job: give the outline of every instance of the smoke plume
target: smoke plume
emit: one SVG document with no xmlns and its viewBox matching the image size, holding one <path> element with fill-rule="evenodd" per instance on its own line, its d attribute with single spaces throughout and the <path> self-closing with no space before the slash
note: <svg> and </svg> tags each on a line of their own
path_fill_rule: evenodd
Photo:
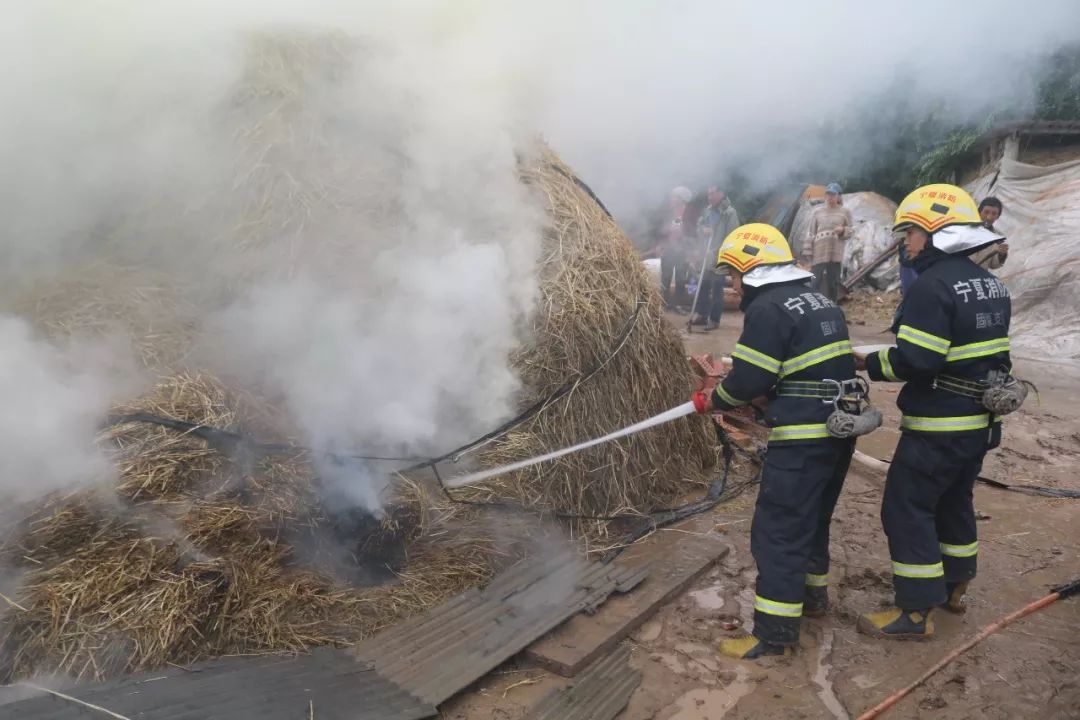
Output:
<svg viewBox="0 0 1080 720">
<path fill-rule="evenodd" d="M 428 454 L 482 433 L 513 411 L 518 385 L 507 358 L 527 338 L 544 217 L 541 199 L 518 181 L 517 164 L 541 132 L 628 226 L 675 184 L 700 184 L 752 154 L 751 182 L 764 184 L 804 162 L 808 134 L 868 107 L 891 113 L 889 89 L 896 88 L 909 104 L 936 103 L 963 119 L 1005 94 L 1020 108 L 1030 100 L 1032 62 L 1080 28 L 1080 7 L 1069 0 L 1048 0 L 1033 7 L 997 0 L 975 4 L 759 3 L 477 0 L 228 0 L 164 3 L 117 0 L 86 4 L 41 0 L 7 8 L 0 36 L 0 103 L 0 162 L 9 181 L 0 197 L 3 307 L 18 312 L 39 289 L 103 263 L 165 278 L 176 303 L 139 308 L 148 325 L 171 327 L 179 314 L 196 339 L 188 359 L 281 402 L 308 443 L 323 449 Z M 125 387 L 108 368 L 78 368 L 57 348 L 11 318 L 3 322 L 2 425 L 5 463 L 0 496 L 55 486 L 102 471 L 101 456 L 86 450 L 94 422 Z M 377 506 L 377 489 L 361 469 L 342 478 L 342 489 L 354 502 Z M 858 163 L 874 143 L 854 128 L 838 162 Z M 113 287 L 113 292 L 140 299 L 139 288 Z M 126 349 L 112 357 L 112 367 L 127 363 Z"/>
</svg>

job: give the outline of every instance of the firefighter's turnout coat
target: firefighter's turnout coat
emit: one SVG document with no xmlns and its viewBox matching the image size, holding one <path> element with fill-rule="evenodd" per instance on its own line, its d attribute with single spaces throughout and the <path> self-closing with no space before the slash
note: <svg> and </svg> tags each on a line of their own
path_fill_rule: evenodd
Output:
<svg viewBox="0 0 1080 720">
<path fill-rule="evenodd" d="M 830 437 L 825 422 L 834 408 L 830 381 L 851 381 L 855 376 L 855 363 L 843 311 L 823 295 L 811 291 L 803 279 L 745 289 L 743 308 L 745 315 L 743 331 L 732 354 L 733 369 L 714 390 L 714 408 L 730 409 L 764 396 L 769 398 L 765 418 L 771 429 L 759 496 L 751 530 L 752 551 L 758 566 L 754 635 L 767 642 L 782 645 L 796 645 L 806 586 L 821 587 L 827 585 L 829 522 L 851 458 L 854 440 Z"/>
<path fill-rule="evenodd" d="M 945 601 L 948 584 L 969 581 L 975 574 L 978 548 L 972 490 L 986 451 L 1000 443 L 1001 423 L 982 404 L 981 395 L 990 371 L 1010 371 L 1009 336 L 1011 309 L 1009 293 L 1002 281 L 964 255 L 948 255 L 928 246 L 918 278 L 905 296 L 894 326 L 896 346 L 867 356 L 867 368 L 872 380 L 906 381 L 897 401 L 902 414 L 902 435 L 888 475 L 881 517 L 890 543 L 897 607 L 909 610 L 926 610 Z"/>
</svg>

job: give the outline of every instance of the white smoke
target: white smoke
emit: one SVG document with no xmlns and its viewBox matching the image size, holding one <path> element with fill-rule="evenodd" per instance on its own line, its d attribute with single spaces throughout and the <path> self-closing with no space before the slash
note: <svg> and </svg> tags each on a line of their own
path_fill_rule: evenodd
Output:
<svg viewBox="0 0 1080 720">
<path fill-rule="evenodd" d="M 524 339 L 536 295 L 536 266 L 544 222 L 541 197 L 518 181 L 517 162 L 532 151 L 535 132 L 543 133 L 625 222 L 631 221 L 675 184 L 700 184 L 753 149 L 762 160 L 756 178 L 762 182 L 801 162 L 800 139 L 824 122 L 836 121 L 885 88 L 901 87 L 911 102 L 946 100 L 958 118 L 984 105 L 988 95 L 1010 93 L 1021 106 L 1030 99 L 1030 59 L 1077 34 L 1079 6 L 1069 0 L 1048 0 L 1030 8 L 1006 2 L 904 4 L 761 2 L 757 3 L 479 0 L 193 0 L 184 3 L 108 0 L 90 3 L 39 0 L 6 8 L 0 30 L 0 165 L 9 181 L 0 195 L 0 284 L 8 303 L 91 260 L 163 272 L 199 313 L 202 337 L 193 360 L 282 402 L 309 443 L 326 450 L 430 454 L 482 433 L 513 411 L 518 386 L 506 358 Z M 0 391 L 20 401 L 0 406 L 5 463 L 0 492 L 49 487 L 98 472 L 101 458 L 84 452 L 91 428 L 120 390 L 111 372 L 74 370 L 22 327 L 8 323 L 0 353 L 5 368 Z M 343 480 L 352 499 L 376 505 L 375 489 L 361 470 Z"/>
<path fill-rule="evenodd" d="M 83 342 L 76 345 L 60 345 L 35 336 L 29 325 L 19 318 L 0 316 L 0 388 L 4 394 L 0 415 L 0 502 L 3 510 L 47 492 L 106 479 L 112 475 L 112 466 L 93 442 L 102 419 L 102 409 L 118 398 L 117 393 L 137 389 L 131 367 L 116 345 Z"/>
</svg>

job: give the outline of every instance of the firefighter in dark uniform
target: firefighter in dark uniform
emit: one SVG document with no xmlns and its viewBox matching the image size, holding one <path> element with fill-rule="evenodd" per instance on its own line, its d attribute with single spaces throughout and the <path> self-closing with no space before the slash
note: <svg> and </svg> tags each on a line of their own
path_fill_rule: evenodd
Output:
<svg viewBox="0 0 1080 720">
<path fill-rule="evenodd" d="M 832 514 L 853 453 L 854 439 L 831 436 L 826 423 L 838 397 L 859 393 L 866 385 L 856 378 L 854 357 L 843 312 L 830 299 L 809 289 L 810 273 L 795 266 L 789 244 L 780 231 L 766 224 L 748 224 L 735 229 L 721 244 L 717 265 L 728 266 L 745 315 L 743 330 L 732 354 L 733 368 L 709 397 L 699 393 L 695 398 L 699 411 L 736 408 L 765 395 L 769 400 L 765 418 L 771 429 L 751 532 L 751 547 L 758 569 L 752 636 L 723 640 L 719 652 L 742 660 L 790 653 L 798 640 L 802 615 L 823 615 L 828 604 L 829 530 Z"/>
<path fill-rule="evenodd" d="M 966 192 L 952 185 L 936 184 L 914 190 L 897 208 L 895 231 L 904 232 L 907 260 L 920 274 L 905 297 L 894 324 L 896 346 L 859 358 L 873 380 L 906 381 L 896 403 L 902 412 L 901 437 L 888 473 L 881 512 L 891 557 L 896 607 L 860 617 L 858 629 L 870 634 L 894 638 L 929 638 L 934 632 L 930 611 L 940 606 L 962 613 L 964 592 L 975 575 L 978 546 L 972 491 L 986 452 L 1000 443 L 1000 418 L 986 406 L 987 389 L 1010 381 L 1009 329 L 1011 309 L 1009 293 L 1001 281 L 967 257 L 1005 238 L 982 226 L 976 204 Z"/>
</svg>

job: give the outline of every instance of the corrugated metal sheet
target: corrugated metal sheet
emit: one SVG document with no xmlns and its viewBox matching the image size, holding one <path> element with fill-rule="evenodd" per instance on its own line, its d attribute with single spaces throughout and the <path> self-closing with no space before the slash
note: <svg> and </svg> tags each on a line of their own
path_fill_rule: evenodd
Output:
<svg viewBox="0 0 1080 720">
<path fill-rule="evenodd" d="M 196 664 L 186 669 L 172 668 L 159 672 L 136 675 L 108 683 L 63 689 L 64 693 L 133 720 L 301 720 L 313 714 L 317 720 L 419 720 L 437 715 L 435 708 L 395 686 L 344 651 L 320 649 L 307 656 L 231 658 Z M 50 695 L 40 695 L 4 705 L 0 695 L 0 717 L 24 720 L 81 720 L 105 718 L 105 714 Z"/>
<path fill-rule="evenodd" d="M 419 617 L 388 630 L 361 644 L 355 651 L 362 660 L 370 662 L 381 675 L 435 706 L 461 691 L 579 611 L 591 611 L 614 592 L 627 592 L 645 578 L 645 568 L 629 569 L 592 562 L 569 552 L 545 559 L 524 561 L 496 577 L 484 590 L 470 590 Z"/>
<path fill-rule="evenodd" d="M 595 663 L 583 673 L 575 683 L 567 688 L 555 691 L 547 696 L 527 715 L 525 720 L 612 720 L 625 708 L 642 679 L 642 673 L 629 666 L 630 651 L 625 645 L 621 647 Z"/>
</svg>

